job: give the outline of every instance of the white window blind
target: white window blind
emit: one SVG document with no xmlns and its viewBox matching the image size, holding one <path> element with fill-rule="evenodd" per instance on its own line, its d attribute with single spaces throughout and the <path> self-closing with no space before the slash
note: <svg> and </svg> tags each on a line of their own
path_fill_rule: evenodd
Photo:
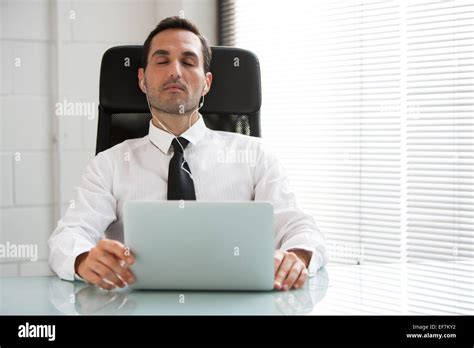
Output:
<svg viewBox="0 0 474 348">
<path fill-rule="evenodd" d="M 453 1 L 410 4 L 406 6 L 406 24 L 407 104 L 418 109 L 418 113 L 407 119 L 407 224 L 407 237 L 408 257 L 413 260 L 432 259 L 446 259 L 472 257 L 474 249 L 474 3 Z"/>
<path fill-rule="evenodd" d="M 327 238 L 332 262 L 357 263 L 438 260 L 456 260 L 474 257 L 474 5 L 466 1 L 264 1 L 236 0 L 221 2 L 221 43 L 249 49 L 257 54 L 261 62 L 263 102 L 261 113 L 262 135 L 280 157 L 287 170 L 302 207 L 314 216 Z"/>
</svg>

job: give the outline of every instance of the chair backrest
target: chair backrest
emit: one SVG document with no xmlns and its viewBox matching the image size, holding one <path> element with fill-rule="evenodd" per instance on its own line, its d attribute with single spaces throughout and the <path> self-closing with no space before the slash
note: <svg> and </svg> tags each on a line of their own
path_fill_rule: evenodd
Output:
<svg viewBox="0 0 474 348">
<path fill-rule="evenodd" d="M 250 51 L 232 47 L 212 47 L 212 60 L 210 69 L 213 75 L 213 80 L 210 92 L 206 95 L 204 105 L 200 110 L 207 127 L 216 130 L 228 131 L 260 137 L 261 80 L 259 62 L 257 57 Z M 139 89 L 137 81 L 137 71 L 141 66 L 142 46 L 117 46 L 109 49 L 103 54 L 100 73 L 100 93 L 98 126 L 96 154 L 128 139 L 142 137 L 148 134 L 149 121 L 151 117 L 144 93 Z"/>
</svg>

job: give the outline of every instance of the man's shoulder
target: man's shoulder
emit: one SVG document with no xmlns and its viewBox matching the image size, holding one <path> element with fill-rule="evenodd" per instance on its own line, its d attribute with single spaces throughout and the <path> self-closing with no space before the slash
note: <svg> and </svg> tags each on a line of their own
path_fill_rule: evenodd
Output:
<svg viewBox="0 0 474 348">
<path fill-rule="evenodd" d="M 98 155 L 102 155 L 107 157 L 111 157 L 122 156 L 124 153 L 136 150 L 144 146 L 148 143 L 148 135 L 141 138 L 128 139 L 111 147 L 110 148 L 99 153 Z"/>
<path fill-rule="evenodd" d="M 258 146 L 262 143 L 260 138 L 247 135 L 238 133 L 222 131 L 213 130 L 209 132 L 210 136 L 210 140 L 219 141 L 225 144 L 231 145 L 250 146 Z"/>
</svg>

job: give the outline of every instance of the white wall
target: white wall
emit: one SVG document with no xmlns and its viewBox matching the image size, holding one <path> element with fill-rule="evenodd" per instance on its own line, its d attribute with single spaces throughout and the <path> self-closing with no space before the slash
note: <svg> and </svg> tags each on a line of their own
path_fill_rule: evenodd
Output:
<svg viewBox="0 0 474 348">
<path fill-rule="evenodd" d="M 72 196 L 74 187 L 78 182 L 86 163 L 94 156 L 96 133 L 100 60 L 103 52 L 111 46 L 123 44 L 142 44 L 148 34 L 160 20 L 167 16 L 181 14 L 197 23 L 202 32 L 212 44 L 216 44 L 217 32 L 217 0 L 189 0 L 185 1 L 159 0 L 75 0 L 0 0 L 1 87 L 0 92 L 1 113 L 0 118 L 0 246 L 27 244 L 36 245 L 38 252 L 38 260 L 0 257 L 0 276 L 51 274 L 47 262 L 48 253 L 46 241 Z M 95 111 L 93 115 L 82 114 L 74 116 L 56 115 L 56 103 L 78 103 L 85 103 Z"/>
</svg>

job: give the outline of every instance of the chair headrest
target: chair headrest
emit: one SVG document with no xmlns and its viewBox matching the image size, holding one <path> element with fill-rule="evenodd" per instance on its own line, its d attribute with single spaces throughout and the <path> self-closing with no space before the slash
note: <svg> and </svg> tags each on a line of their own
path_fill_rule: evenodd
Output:
<svg viewBox="0 0 474 348">
<path fill-rule="evenodd" d="M 231 47 L 212 47 L 212 60 L 210 69 L 213 75 L 213 80 L 210 91 L 205 97 L 205 103 L 200 113 L 233 114 L 251 114 L 259 111 L 261 104 L 261 82 L 259 62 L 255 54 L 247 50 Z M 134 112 L 149 112 L 145 96 L 138 86 L 138 70 L 141 66 L 142 46 L 135 45 L 133 46 L 118 46 L 108 49 L 103 55 L 100 74 L 100 104 L 106 111 L 127 113 Z"/>
</svg>

